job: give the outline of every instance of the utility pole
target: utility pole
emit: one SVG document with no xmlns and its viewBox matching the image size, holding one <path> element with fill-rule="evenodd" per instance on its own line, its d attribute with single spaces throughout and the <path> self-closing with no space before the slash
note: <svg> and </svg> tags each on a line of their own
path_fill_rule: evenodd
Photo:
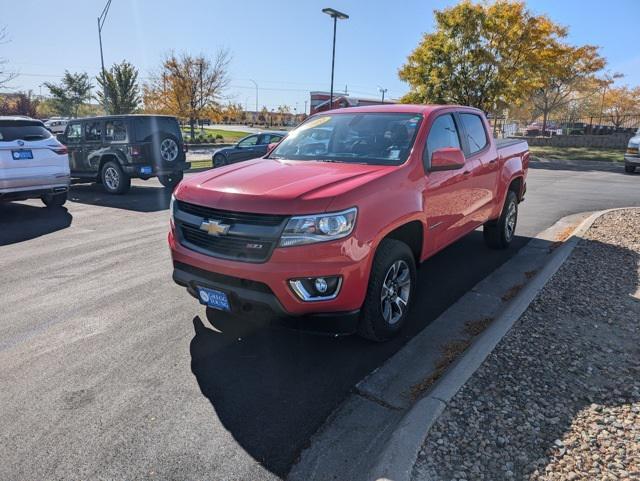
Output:
<svg viewBox="0 0 640 481">
<path fill-rule="evenodd" d="M 378 89 L 381 94 L 381 102 L 384 103 L 385 94 L 388 90 L 387 88 L 383 88 L 379 86 Z"/>
<path fill-rule="evenodd" d="M 102 40 L 101 35 L 102 29 L 108 13 L 112 0 L 108 0 L 103 10 L 100 15 L 97 19 L 98 30 L 99 36 L 99 42 L 101 62 L 102 79 L 104 83 L 103 88 L 103 92 L 106 108 L 107 102 L 107 94 L 106 75 L 104 63 L 103 52 Z"/>
<path fill-rule="evenodd" d="M 256 117 L 258 114 L 258 104 L 259 106 L 258 99 L 258 85 L 256 81 L 252 79 L 248 79 L 254 84 L 256 93 L 255 98 L 255 107 Z"/>
<path fill-rule="evenodd" d="M 200 107 L 199 118 L 201 130 L 201 133 L 205 132 L 204 131 L 204 123 L 202 119 L 200 118 L 203 112 L 204 103 L 203 92 L 203 68 L 202 59 L 201 57 L 199 64 L 199 69 L 200 91 Z"/>
<path fill-rule="evenodd" d="M 330 98 L 329 109 L 331 110 L 333 106 L 334 76 L 335 60 L 336 32 L 338 19 L 347 19 L 350 17 L 346 14 L 331 8 L 324 8 L 322 12 L 330 16 L 333 20 L 333 37 L 332 58 L 331 75 Z"/>
</svg>

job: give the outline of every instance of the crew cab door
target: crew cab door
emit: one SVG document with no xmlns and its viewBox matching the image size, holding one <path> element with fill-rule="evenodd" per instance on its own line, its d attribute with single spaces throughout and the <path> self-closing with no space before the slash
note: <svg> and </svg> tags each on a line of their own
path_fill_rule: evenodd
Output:
<svg viewBox="0 0 640 481">
<path fill-rule="evenodd" d="M 97 172 L 99 164 L 98 158 L 100 155 L 100 151 L 103 147 L 103 136 L 104 124 L 103 120 L 89 120 L 84 123 L 84 137 L 83 156 L 84 170 L 88 172 L 90 171 Z"/>
<path fill-rule="evenodd" d="M 460 112 L 458 116 L 462 135 L 462 142 L 467 160 L 474 163 L 473 181 L 474 203 L 471 207 L 472 222 L 477 226 L 489 220 L 494 209 L 494 199 L 496 198 L 499 167 L 498 155 L 495 143 L 491 141 L 488 126 L 484 119 L 481 115 L 469 112 Z"/>
<path fill-rule="evenodd" d="M 447 112 L 440 115 L 434 120 L 428 133 L 423 156 L 423 161 L 427 179 L 426 189 L 424 193 L 424 203 L 429 239 L 429 250 L 439 250 L 451 243 L 469 231 L 475 204 L 474 189 L 475 182 L 474 173 L 479 166 L 479 161 L 473 158 L 465 160 L 464 167 L 453 170 L 431 171 L 431 155 L 438 149 L 452 147 L 464 150 L 458 116 L 453 112 Z"/>
</svg>

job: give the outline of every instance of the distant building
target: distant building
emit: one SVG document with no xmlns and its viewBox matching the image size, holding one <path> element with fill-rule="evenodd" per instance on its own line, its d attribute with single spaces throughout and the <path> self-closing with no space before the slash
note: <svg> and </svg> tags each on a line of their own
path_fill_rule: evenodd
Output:
<svg viewBox="0 0 640 481">
<path fill-rule="evenodd" d="M 330 105 L 330 92 L 320 91 L 312 91 L 310 94 L 310 115 L 315 113 L 338 108 L 373 105 L 388 104 L 394 104 L 398 102 L 386 99 L 383 103 L 380 99 L 361 98 L 353 97 L 344 93 L 334 92 L 333 103 L 334 104 Z"/>
</svg>

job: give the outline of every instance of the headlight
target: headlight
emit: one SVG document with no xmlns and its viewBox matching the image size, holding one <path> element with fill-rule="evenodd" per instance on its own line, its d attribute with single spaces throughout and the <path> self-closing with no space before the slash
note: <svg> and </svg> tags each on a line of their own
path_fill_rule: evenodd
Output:
<svg viewBox="0 0 640 481">
<path fill-rule="evenodd" d="M 169 209 L 170 218 L 173 218 L 174 212 L 174 208 L 175 198 L 173 194 L 172 194 L 170 198 L 170 202 Z"/>
<path fill-rule="evenodd" d="M 298 216 L 292 217 L 288 222 L 284 230 L 280 240 L 280 247 L 286 247 L 314 243 L 334 240 L 346 237 L 351 234 L 354 227 L 357 213 L 356 207 L 344 211 L 333 213 Z"/>
</svg>

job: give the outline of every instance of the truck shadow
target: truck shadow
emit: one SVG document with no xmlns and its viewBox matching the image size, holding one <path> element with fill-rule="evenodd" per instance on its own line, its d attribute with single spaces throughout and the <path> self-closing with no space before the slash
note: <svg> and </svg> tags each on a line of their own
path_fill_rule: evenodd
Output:
<svg viewBox="0 0 640 481">
<path fill-rule="evenodd" d="M 307 446 L 311 437 L 352 390 L 355 384 L 380 365 L 479 281 L 516 253 L 530 238 L 520 237 L 515 240 L 514 248 L 506 251 L 488 251 L 484 245 L 481 232 L 476 231 L 423 264 L 419 272 L 417 299 L 407 324 L 400 336 L 386 343 L 371 343 L 356 336 L 334 337 L 316 335 L 284 328 L 266 316 L 254 316 L 248 319 L 210 310 L 206 320 L 196 316 L 193 320 L 195 334 L 190 344 L 191 368 L 202 392 L 210 401 L 219 419 L 244 449 L 270 471 L 281 477 L 285 476 L 301 451 Z"/>
<path fill-rule="evenodd" d="M 14 202 L 8 203 L 0 203 L 0 246 L 21 242 L 52 233 L 66 228 L 70 226 L 73 218 L 66 208 L 49 208 Z"/>
<path fill-rule="evenodd" d="M 105 192 L 101 185 L 94 183 L 88 184 L 82 184 L 78 183 L 71 186 L 69 193 L 69 201 L 98 206 L 115 208 L 139 212 L 154 212 L 168 209 L 172 191 L 161 186 L 132 184 L 131 189 L 127 194 L 121 195 L 115 195 Z"/>
</svg>

